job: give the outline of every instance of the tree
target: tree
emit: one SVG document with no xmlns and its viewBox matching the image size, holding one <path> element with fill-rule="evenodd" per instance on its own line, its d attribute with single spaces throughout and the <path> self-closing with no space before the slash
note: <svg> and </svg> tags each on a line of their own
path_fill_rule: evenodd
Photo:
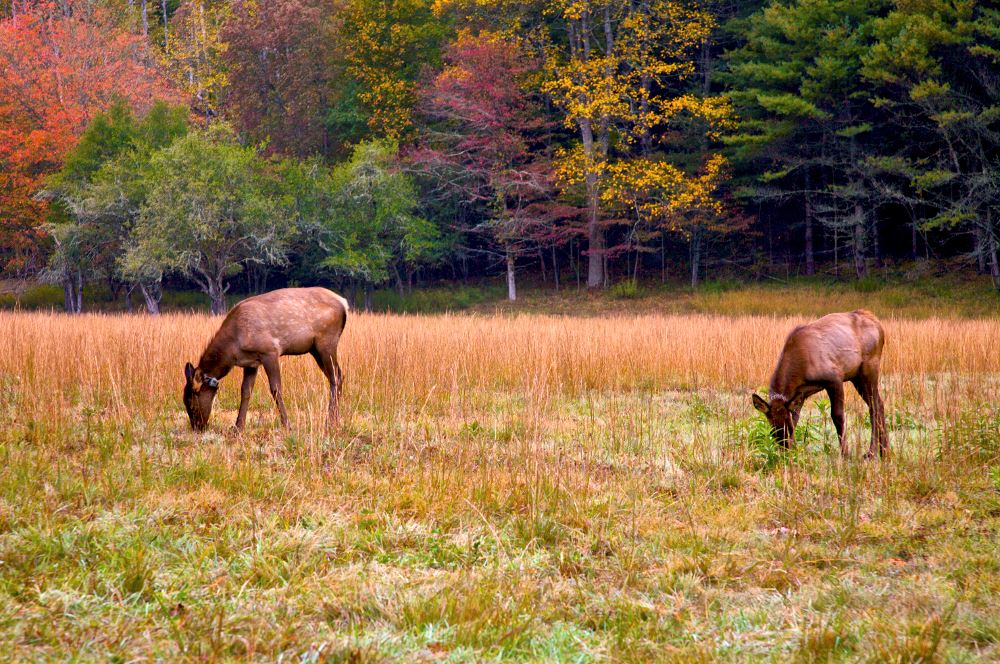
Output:
<svg viewBox="0 0 1000 664">
<path fill-rule="evenodd" d="M 161 270 L 129 268 L 123 264 L 122 257 L 151 183 L 148 172 L 150 158 L 154 152 L 167 146 L 187 131 L 187 109 L 158 102 L 142 118 L 136 118 L 125 102 L 117 102 L 108 112 L 97 115 L 67 157 L 62 169 L 49 179 L 47 194 L 56 200 L 68 214 L 68 221 L 49 226 L 57 247 L 50 259 L 51 269 L 62 277 L 69 311 L 79 311 L 82 301 L 80 288 L 85 280 L 101 272 L 113 287 L 123 282 L 127 283 L 126 301 L 135 285 L 140 289 L 150 314 L 159 313 Z"/>
<path fill-rule="evenodd" d="M 266 141 L 269 150 L 302 156 L 313 154 L 329 155 L 333 147 L 327 121 L 336 93 L 333 87 L 334 51 L 330 43 L 336 43 L 334 13 L 343 8 L 340 0 L 242 0 L 233 4 L 231 17 L 224 27 L 222 38 L 229 44 L 223 56 L 229 72 L 227 105 L 239 129 L 260 141 Z"/>
<path fill-rule="evenodd" d="M 539 102 L 526 87 L 526 80 L 532 73 L 535 64 L 522 54 L 517 44 L 489 32 L 476 37 L 466 34 L 445 50 L 445 68 L 421 92 L 420 109 L 433 124 L 425 130 L 422 145 L 411 157 L 415 164 L 434 173 L 440 186 L 467 201 L 486 206 L 485 219 L 471 230 L 485 233 L 500 246 L 505 258 L 509 300 L 516 300 L 515 259 L 519 253 L 535 247 L 544 206 L 538 204 L 552 194 L 544 142 L 551 130 Z"/>
<path fill-rule="evenodd" d="M 191 132 L 151 156 L 148 173 L 151 184 L 132 235 L 125 262 L 127 269 L 137 271 L 156 269 L 175 272 L 190 278 L 210 297 L 212 312 L 218 314 L 226 311 L 225 294 L 229 288 L 228 279 L 252 263 L 279 264 L 285 260 L 288 243 L 295 230 L 270 192 L 274 185 L 255 149 L 239 145 L 227 125 L 218 124 L 206 130 Z"/>
<path fill-rule="evenodd" d="M 398 140 L 407 136 L 411 129 L 411 115 L 415 100 L 416 83 L 422 68 L 436 65 L 439 58 L 438 51 L 448 28 L 432 11 L 433 0 L 349 0 L 341 24 L 341 38 L 346 91 L 331 116 L 335 123 L 334 130 L 359 139 L 367 137 Z M 368 130 L 363 132 L 354 124 L 363 120 Z"/>
<path fill-rule="evenodd" d="M 595 288 L 607 283 L 607 238 L 601 216 L 601 195 L 614 162 L 631 158 L 635 145 L 647 152 L 652 146 L 654 131 L 660 130 L 678 110 L 671 84 L 693 72 L 691 52 L 708 34 L 712 25 L 711 16 L 692 7 L 672 1 L 652 0 L 629 4 L 594 0 L 571 2 L 559 0 L 551 8 L 565 23 L 566 44 L 551 50 L 547 65 L 548 80 L 544 88 L 563 111 L 566 126 L 578 128 L 580 143 L 566 154 L 559 168 L 560 180 L 567 185 L 583 184 L 588 211 L 588 287 Z M 689 110 L 700 113 L 695 97 L 684 97 L 691 102 Z"/>
<path fill-rule="evenodd" d="M 608 186 L 601 196 L 610 209 L 622 209 L 635 217 L 636 225 L 632 233 L 635 246 L 641 250 L 644 232 L 650 236 L 666 231 L 682 233 L 690 242 L 691 287 L 697 286 L 699 281 L 699 258 L 705 233 L 709 230 L 728 232 L 743 227 L 739 225 L 728 227 L 723 223 L 724 208 L 719 191 L 726 179 L 727 161 L 720 155 L 712 155 L 705 163 L 700 174 L 692 177 L 663 159 L 641 158 L 615 165 L 611 170 Z M 637 272 L 639 263 L 638 256 L 634 265 Z"/>
<path fill-rule="evenodd" d="M 164 48 L 167 64 L 178 86 L 187 96 L 192 110 L 205 118 L 206 123 L 220 113 L 223 95 L 229 80 L 224 58 L 228 45 L 222 35 L 223 27 L 230 14 L 230 3 L 223 0 L 184 0 L 170 20 L 171 37 L 165 40 Z"/>
<path fill-rule="evenodd" d="M 58 170 L 65 156 L 95 114 L 109 107 L 115 99 L 122 98 L 134 109 L 147 109 L 156 98 L 172 99 L 175 95 L 158 71 L 141 36 L 125 31 L 108 8 L 97 2 L 42 0 L 30 3 L 18 3 L 18 12 L 0 20 L 0 221 L 0 269 L 20 271 L 39 265 L 45 237 L 42 227 L 48 213 L 48 203 L 35 197 L 48 175 Z"/>
<path fill-rule="evenodd" d="M 544 78 L 542 88 L 561 112 L 565 128 L 577 132 L 577 140 L 563 152 L 556 168 L 558 179 L 566 194 L 572 196 L 579 190 L 587 210 L 585 232 L 588 239 L 587 286 L 594 289 L 607 283 L 608 227 L 612 222 L 602 204 L 602 192 L 607 184 L 611 166 L 651 151 L 657 138 L 682 108 L 702 116 L 710 112 L 695 95 L 678 95 L 678 83 L 694 71 L 692 52 L 712 30 L 712 16 L 688 3 L 671 0 L 645 0 L 627 3 L 604 0 L 546 0 L 542 2 L 517 2 L 478 0 L 475 6 L 487 5 L 511 13 L 510 29 L 537 46 L 544 55 Z M 462 0 L 455 0 L 451 5 L 463 6 Z"/>
<path fill-rule="evenodd" d="M 795 201 L 803 211 L 806 273 L 814 272 L 814 221 L 821 220 L 838 234 L 844 231 L 851 240 L 857 277 L 865 275 L 868 237 L 875 219 L 873 202 L 878 195 L 867 180 L 865 158 L 877 149 L 877 118 L 861 73 L 862 57 L 867 50 L 872 22 L 885 4 L 880 0 L 796 0 L 787 4 L 773 2 L 748 22 L 747 44 L 729 54 L 730 71 L 727 80 L 741 119 L 740 130 L 730 141 L 736 148 L 735 158 L 751 166 L 757 174 L 757 185 L 750 193 L 753 198 L 775 202 Z"/>
<path fill-rule="evenodd" d="M 398 287 L 402 289 L 405 274 L 407 281 L 416 267 L 435 262 L 441 253 L 441 236 L 435 225 L 417 214 L 417 192 L 412 180 L 396 163 L 397 146 L 387 140 L 360 144 L 349 161 L 334 168 L 330 181 L 331 192 L 329 216 L 324 226 L 323 243 L 328 250 L 322 266 L 334 273 L 361 282 L 365 288 L 365 307 L 371 307 L 371 288 L 395 278 Z"/>
<path fill-rule="evenodd" d="M 925 229 L 971 230 L 974 238 L 973 249 L 982 272 L 989 268 L 995 287 L 1000 290 L 997 215 L 1000 199 L 1000 91 L 997 78 L 1000 55 L 1000 10 L 985 3 L 930 2 L 898 5 L 873 23 L 874 42 L 863 58 L 863 74 L 875 87 L 875 103 L 882 109 L 907 120 L 903 141 L 891 143 L 897 150 L 869 164 L 884 173 L 896 177 L 895 187 L 887 183 L 895 199 L 926 215 L 919 223 Z M 914 214 L 914 233 L 918 222 Z"/>
</svg>

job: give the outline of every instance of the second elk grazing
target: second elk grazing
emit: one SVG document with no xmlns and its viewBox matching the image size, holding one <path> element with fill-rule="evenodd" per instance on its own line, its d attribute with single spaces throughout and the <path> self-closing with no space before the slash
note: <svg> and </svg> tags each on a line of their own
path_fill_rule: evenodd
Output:
<svg viewBox="0 0 1000 664">
<path fill-rule="evenodd" d="M 232 308 L 202 355 L 197 366 L 186 363 L 183 400 L 193 429 L 206 430 L 219 383 L 235 366 L 243 369 L 240 405 L 235 427 L 238 431 L 243 428 L 258 368 L 263 366 L 284 427 L 289 425 L 283 398 L 279 356 L 311 353 L 330 384 L 330 396 L 328 416 L 331 424 L 339 422 L 339 398 L 342 385 L 342 373 L 337 360 L 337 347 L 347 319 L 348 305 L 344 298 L 324 288 L 288 288 L 274 291 L 243 300 Z"/>
<path fill-rule="evenodd" d="M 884 455 L 889 451 L 883 403 L 879 390 L 880 363 L 885 337 L 884 331 L 878 319 L 870 311 L 858 310 L 850 313 L 834 313 L 794 329 L 787 338 L 771 380 L 768 401 L 753 393 L 752 398 L 753 406 L 767 417 L 780 444 L 790 447 L 804 400 L 825 389 L 830 399 L 832 417 L 838 436 L 842 455 L 849 454 L 845 433 L 845 382 L 851 382 L 868 406 L 872 425 L 871 445 L 866 456 Z"/>
</svg>

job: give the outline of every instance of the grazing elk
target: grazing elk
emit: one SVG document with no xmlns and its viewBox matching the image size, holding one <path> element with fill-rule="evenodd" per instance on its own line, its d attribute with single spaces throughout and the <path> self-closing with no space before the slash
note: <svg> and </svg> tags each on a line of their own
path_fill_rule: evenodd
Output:
<svg viewBox="0 0 1000 664">
<path fill-rule="evenodd" d="M 788 336 L 771 380 L 769 402 L 754 393 L 752 397 L 753 406 L 767 417 L 780 444 L 786 447 L 790 446 L 804 400 L 822 390 L 826 390 L 830 400 L 832 417 L 839 439 L 842 454 L 846 456 L 848 451 L 844 429 L 845 382 L 850 381 L 867 404 L 871 415 L 872 431 L 871 445 L 866 457 L 881 456 L 889 452 L 883 404 L 879 391 L 880 362 L 885 338 L 884 331 L 878 319 L 869 311 L 858 310 L 853 312 L 830 314 L 808 324 L 796 327 Z"/>
<path fill-rule="evenodd" d="M 339 421 L 339 397 L 342 386 L 342 373 L 337 360 L 337 346 L 345 326 L 349 307 L 344 298 L 324 288 L 286 288 L 248 298 L 233 307 L 202 355 L 197 367 L 188 362 L 185 367 L 185 384 L 183 399 L 193 430 L 206 430 L 219 382 L 235 366 L 243 368 L 240 405 L 235 428 L 242 431 L 258 367 L 263 366 L 284 427 L 289 425 L 282 394 L 279 356 L 311 353 L 330 383 L 329 421 L 332 425 Z"/>
</svg>

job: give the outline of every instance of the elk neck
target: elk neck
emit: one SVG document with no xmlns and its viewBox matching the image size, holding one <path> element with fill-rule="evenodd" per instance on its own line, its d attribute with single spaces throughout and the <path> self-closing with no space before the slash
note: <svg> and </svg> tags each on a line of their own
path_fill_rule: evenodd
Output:
<svg viewBox="0 0 1000 664">
<path fill-rule="evenodd" d="M 235 361 L 230 353 L 225 348 L 229 345 L 217 334 L 206 348 L 199 361 L 198 366 L 204 374 L 220 380 L 230 372 L 234 365 Z"/>
<path fill-rule="evenodd" d="M 769 401 L 775 398 L 782 398 L 786 403 L 790 403 L 794 398 L 801 387 L 803 383 L 801 372 L 796 370 L 792 362 L 789 362 L 787 357 L 783 354 L 775 370 L 770 383 L 768 399 Z"/>
</svg>

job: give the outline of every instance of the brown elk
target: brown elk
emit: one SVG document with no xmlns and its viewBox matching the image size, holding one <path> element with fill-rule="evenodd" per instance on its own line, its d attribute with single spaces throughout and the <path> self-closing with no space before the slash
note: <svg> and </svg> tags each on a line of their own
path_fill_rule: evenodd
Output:
<svg viewBox="0 0 1000 664">
<path fill-rule="evenodd" d="M 866 456 L 883 455 L 889 451 L 883 404 L 879 391 L 880 362 L 885 338 L 884 330 L 876 317 L 870 311 L 858 310 L 853 312 L 830 314 L 808 324 L 797 327 L 789 334 L 771 379 L 769 402 L 756 394 L 752 395 L 753 406 L 768 418 L 778 442 L 785 447 L 790 446 L 804 400 L 822 390 L 826 390 L 830 400 L 832 419 L 838 435 L 842 454 L 846 456 L 848 451 L 844 428 L 845 382 L 851 382 L 868 406 L 872 425 L 871 445 Z"/>
<path fill-rule="evenodd" d="M 288 428 L 288 419 L 282 395 L 279 356 L 311 353 L 330 384 L 329 420 L 332 425 L 339 421 L 339 397 L 342 386 L 342 373 L 337 360 L 337 346 L 345 326 L 349 307 L 344 298 L 324 288 L 286 288 L 248 298 L 233 307 L 203 353 L 196 368 L 189 362 L 185 367 L 184 403 L 193 429 L 201 431 L 207 428 L 212 406 L 220 381 L 235 367 L 243 368 L 240 406 L 234 428 L 242 431 L 258 368 L 263 366 L 284 427 Z"/>
</svg>

